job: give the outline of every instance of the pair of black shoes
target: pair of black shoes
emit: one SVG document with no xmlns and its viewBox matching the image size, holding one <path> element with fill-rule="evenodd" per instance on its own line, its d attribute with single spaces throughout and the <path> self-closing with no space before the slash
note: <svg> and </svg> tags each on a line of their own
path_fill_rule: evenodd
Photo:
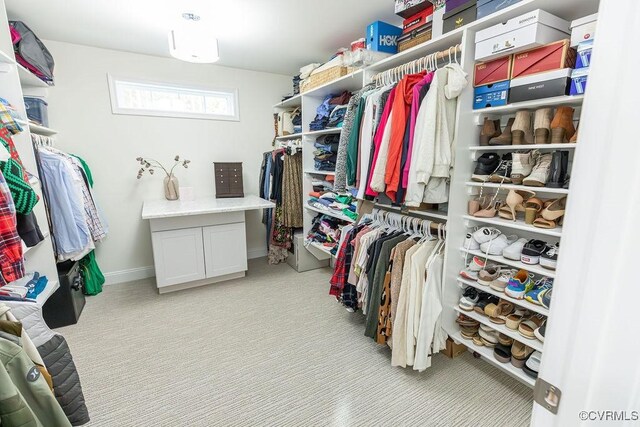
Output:
<svg viewBox="0 0 640 427">
<path fill-rule="evenodd" d="M 500 183 L 507 183 L 511 182 L 512 160 L 512 153 L 506 153 L 501 157 L 496 153 L 484 153 L 478 160 L 472 176 L 472 181 L 483 182 L 490 181 Z"/>
</svg>

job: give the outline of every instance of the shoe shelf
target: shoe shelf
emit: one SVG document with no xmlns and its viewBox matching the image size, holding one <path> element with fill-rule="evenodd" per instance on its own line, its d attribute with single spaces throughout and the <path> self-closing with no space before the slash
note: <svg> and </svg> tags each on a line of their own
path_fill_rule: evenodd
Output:
<svg viewBox="0 0 640 427">
<path fill-rule="evenodd" d="M 535 274 L 551 278 L 555 278 L 555 271 L 544 268 L 538 264 L 532 265 L 526 264 L 520 261 L 510 260 L 502 256 L 494 255 L 485 255 L 481 250 L 467 250 L 461 247 L 460 250 L 463 254 L 467 254 L 480 257 L 479 258 L 490 260 L 500 264 L 508 265 L 517 269 L 522 269 Z"/>
<path fill-rule="evenodd" d="M 283 136 L 276 137 L 275 139 L 281 141 L 279 140 L 283 140 L 300 139 L 303 135 L 303 133 L 297 133 L 295 134 L 294 134 Z"/>
<path fill-rule="evenodd" d="M 458 332 L 450 334 L 451 338 L 460 343 L 466 346 L 469 350 L 477 353 L 484 359 L 491 364 L 504 371 L 511 376 L 532 388 L 535 386 L 535 379 L 529 376 L 521 369 L 514 366 L 510 363 L 503 363 L 494 358 L 493 349 L 488 347 L 475 345 L 472 340 L 466 339 Z"/>
<path fill-rule="evenodd" d="M 493 323 L 489 318 L 474 311 L 466 311 L 457 306 L 453 306 L 454 310 L 461 314 L 465 315 L 491 328 L 492 329 L 526 345 L 538 351 L 543 352 L 543 343 L 538 340 L 537 338 L 529 339 L 525 337 L 518 332 L 506 327 L 507 326 Z"/>
<path fill-rule="evenodd" d="M 342 129 L 343 128 L 327 128 L 329 129 L 325 129 L 316 131 L 311 131 L 303 132 L 304 137 L 305 136 L 319 136 L 333 134 L 337 134 L 341 133 Z"/>
<path fill-rule="evenodd" d="M 542 107 L 569 106 L 577 106 L 581 105 L 584 99 L 584 95 L 578 95 L 574 96 L 562 96 L 546 98 L 529 101 L 519 102 L 496 107 L 491 107 L 473 110 L 473 113 L 477 115 L 505 114 L 509 114 L 514 113 L 519 110 L 528 109 L 534 109 Z"/>
<path fill-rule="evenodd" d="M 548 150 L 560 150 L 575 149 L 577 145 L 576 143 L 561 143 L 559 144 L 534 144 L 512 145 L 505 145 L 483 146 L 470 146 L 469 149 L 471 151 L 506 151 L 529 150 L 536 149 L 545 151 Z"/>
<path fill-rule="evenodd" d="M 335 171 L 325 171 L 309 170 L 305 170 L 304 172 L 305 174 L 314 175 L 326 175 L 333 176 L 335 175 Z"/>
<path fill-rule="evenodd" d="M 553 229 L 546 229 L 535 227 L 532 225 L 526 224 L 524 221 L 520 220 L 513 221 L 496 217 L 492 218 L 480 218 L 469 215 L 464 215 L 463 218 L 469 221 L 479 222 L 485 224 L 489 224 L 517 230 L 521 230 L 542 235 L 557 237 L 561 237 L 562 231 L 562 227 L 557 227 Z"/>
<path fill-rule="evenodd" d="M 560 194 L 564 195 L 569 194 L 569 189 L 560 188 L 540 187 L 527 186 L 512 184 L 483 183 L 479 182 L 469 181 L 464 184 L 470 187 L 475 187 L 480 188 L 482 187 L 490 189 L 515 190 L 525 190 L 532 191 L 536 193 L 551 194 Z"/>
<path fill-rule="evenodd" d="M 480 291 L 496 296 L 506 301 L 508 301 L 520 307 L 545 316 L 549 316 L 549 310 L 540 305 L 534 304 L 524 299 L 516 299 L 508 296 L 506 293 L 497 291 L 489 286 L 482 285 L 477 282 L 460 277 L 457 279 L 460 284 L 473 287 Z"/>
<path fill-rule="evenodd" d="M 313 211 L 335 218 L 349 223 L 354 223 L 354 220 L 345 215 L 342 214 L 338 212 L 329 210 L 325 210 L 308 205 L 305 205 L 305 209 Z"/>
</svg>

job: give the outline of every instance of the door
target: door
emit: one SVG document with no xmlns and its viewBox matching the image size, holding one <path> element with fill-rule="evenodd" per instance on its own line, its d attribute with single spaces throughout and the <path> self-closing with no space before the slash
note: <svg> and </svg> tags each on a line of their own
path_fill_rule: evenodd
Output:
<svg viewBox="0 0 640 427">
<path fill-rule="evenodd" d="M 157 286 L 160 287 L 200 280 L 205 278 L 205 267 L 202 228 L 198 227 L 152 233 L 152 239 Z"/>
<path fill-rule="evenodd" d="M 206 271 L 206 277 L 210 278 L 245 271 L 247 270 L 247 258 L 246 243 L 245 222 L 213 226 L 203 228 Z"/>
</svg>

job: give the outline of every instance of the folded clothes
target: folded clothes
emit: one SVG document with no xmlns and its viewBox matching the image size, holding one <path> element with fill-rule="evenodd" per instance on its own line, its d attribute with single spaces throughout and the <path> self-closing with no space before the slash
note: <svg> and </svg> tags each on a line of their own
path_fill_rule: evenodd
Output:
<svg viewBox="0 0 640 427">
<path fill-rule="evenodd" d="M 338 148 L 339 144 L 338 142 L 333 143 L 323 143 L 317 140 L 314 144 L 314 148 L 327 152 L 333 153 L 337 153 Z"/>
<path fill-rule="evenodd" d="M 330 104 L 333 105 L 347 105 L 352 95 L 349 91 L 345 91 L 340 94 L 340 95 L 332 97 L 330 100 Z"/>
<path fill-rule="evenodd" d="M 356 220 L 358 216 L 355 212 L 349 209 L 345 209 L 341 212 L 345 215 L 353 220 Z"/>
<path fill-rule="evenodd" d="M 310 196 L 318 198 L 321 197 L 322 193 L 314 191 L 312 192 L 310 192 L 309 195 Z"/>
<path fill-rule="evenodd" d="M 329 207 L 332 203 L 333 202 L 329 199 L 318 198 L 316 202 L 325 207 Z"/>
<path fill-rule="evenodd" d="M 347 105 L 339 105 L 332 111 L 327 124 L 327 128 L 338 128 L 342 126 L 347 109 Z"/>
<path fill-rule="evenodd" d="M 48 282 L 47 276 L 42 276 L 37 272 L 27 274 L 20 279 L 14 281 L 9 283 L 3 287 L 0 288 L 0 294 L 9 297 L 35 299 L 45 288 Z"/>
<path fill-rule="evenodd" d="M 315 160 L 314 165 L 315 170 L 320 171 L 334 171 L 335 169 L 335 162 L 327 161 L 321 161 Z"/>
</svg>

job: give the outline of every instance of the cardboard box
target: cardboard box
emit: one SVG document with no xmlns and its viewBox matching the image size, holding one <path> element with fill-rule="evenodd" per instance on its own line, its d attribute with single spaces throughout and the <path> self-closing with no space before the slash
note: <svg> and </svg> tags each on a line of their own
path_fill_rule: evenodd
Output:
<svg viewBox="0 0 640 427">
<path fill-rule="evenodd" d="M 486 85 L 502 81 L 509 80 L 511 75 L 512 59 L 513 61 L 512 55 L 495 59 L 491 61 L 476 63 L 474 69 L 474 87 Z"/>
<path fill-rule="evenodd" d="M 506 79 L 506 81 L 481 86 L 474 88 L 474 100 L 473 109 L 478 109 L 506 105 L 509 97 L 510 81 Z"/>
<path fill-rule="evenodd" d="M 395 0 L 395 11 L 394 13 L 406 19 L 412 16 L 433 5 L 430 0 Z"/>
<path fill-rule="evenodd" d="M 458 7 L 445 13 L 443 17 L 443 33 L 447 33 L 476 20 L 476 0 L 469 0 Z"/>
<path fill-rule="evenodd" d="M 517 53 L 556 41 L 568 38 L 569 32 L 569 22 L 542 10 L 538 9 L 531 12 L 479 31 L 475 34 L 475 60 L 490 60 L 508 54 Z"/>
<path fill-rule="evenodd" d="M 511 80 L 511 85 L 509 95 L 509 103 L 520 102 L 559 96 L 568 95 L 570 87 L 571 74 L 572 69 L 566 68 L 564 69 L 556 70 L 518 78 Z"/>
<path fill-rule="evenodd" d="M 588 77 L 589 72 L 589 68 L 580 68 L 572 71 L 571 76 L 571 82 L 569 94 L 572 95 L 581 95 L 585 94 Z"/>
<path fill-rule="evenodd" d="M 583 18 L 572 21 L 570 26 L 571 30 L 571 46 L 574 47 L 578 45 L 581 42 L 594 39 L 595 35 L 598 13 L 590 15 Z"/>
<path fill-rule="evenodd" d="M 395 54 L 397 51 L 397 40 L 402 32 L 401 28 L 379 21 L 377 21 L 367 26 L 366 48 L 370 50 Z"/>
<path fill-rule="evenodd" d="M 522 0 L 478 0 L 477 9 L 477 19 L 480 19 L 484 17 L 497 12 L 501 10 L 511 6 L 521 1 Z"/>
<path fill-rule="evenodd" d="M 433 7 L 432 5 L 421 12 L 408 18 L 403 21 L 403 34 L 407 34 L 416 29 L 421 27 L 426 24 L 431 24 L 433 17 Z"/>
<path fill-rule="evenodd" d="M 446 348 L 444 351 L 445 355 L 450 358 L 454 358 L 459 356 L 464 353 L 468 348 L 462 344 L 456 344 L 451 338 L 447 338 L 446 343 Z"/>
<path fill-rule="evenodd" d="M 576 53 L 575 49 L 571 48 L 569 39 L 565 39 L 517 54 L 513 55 L 513 63 L 511 77 L 512 79 L 554 70 L 566 68 L 574 68 L 576 61 Z"/>
<path fill-rule="evenodd" d="M 593 39 L 587 41 L 579 43 L 577 48 L 576 69 L 584 68 L 588 68 L 591 63 L 591 56 L 593 45 Z"/>
</svg>

